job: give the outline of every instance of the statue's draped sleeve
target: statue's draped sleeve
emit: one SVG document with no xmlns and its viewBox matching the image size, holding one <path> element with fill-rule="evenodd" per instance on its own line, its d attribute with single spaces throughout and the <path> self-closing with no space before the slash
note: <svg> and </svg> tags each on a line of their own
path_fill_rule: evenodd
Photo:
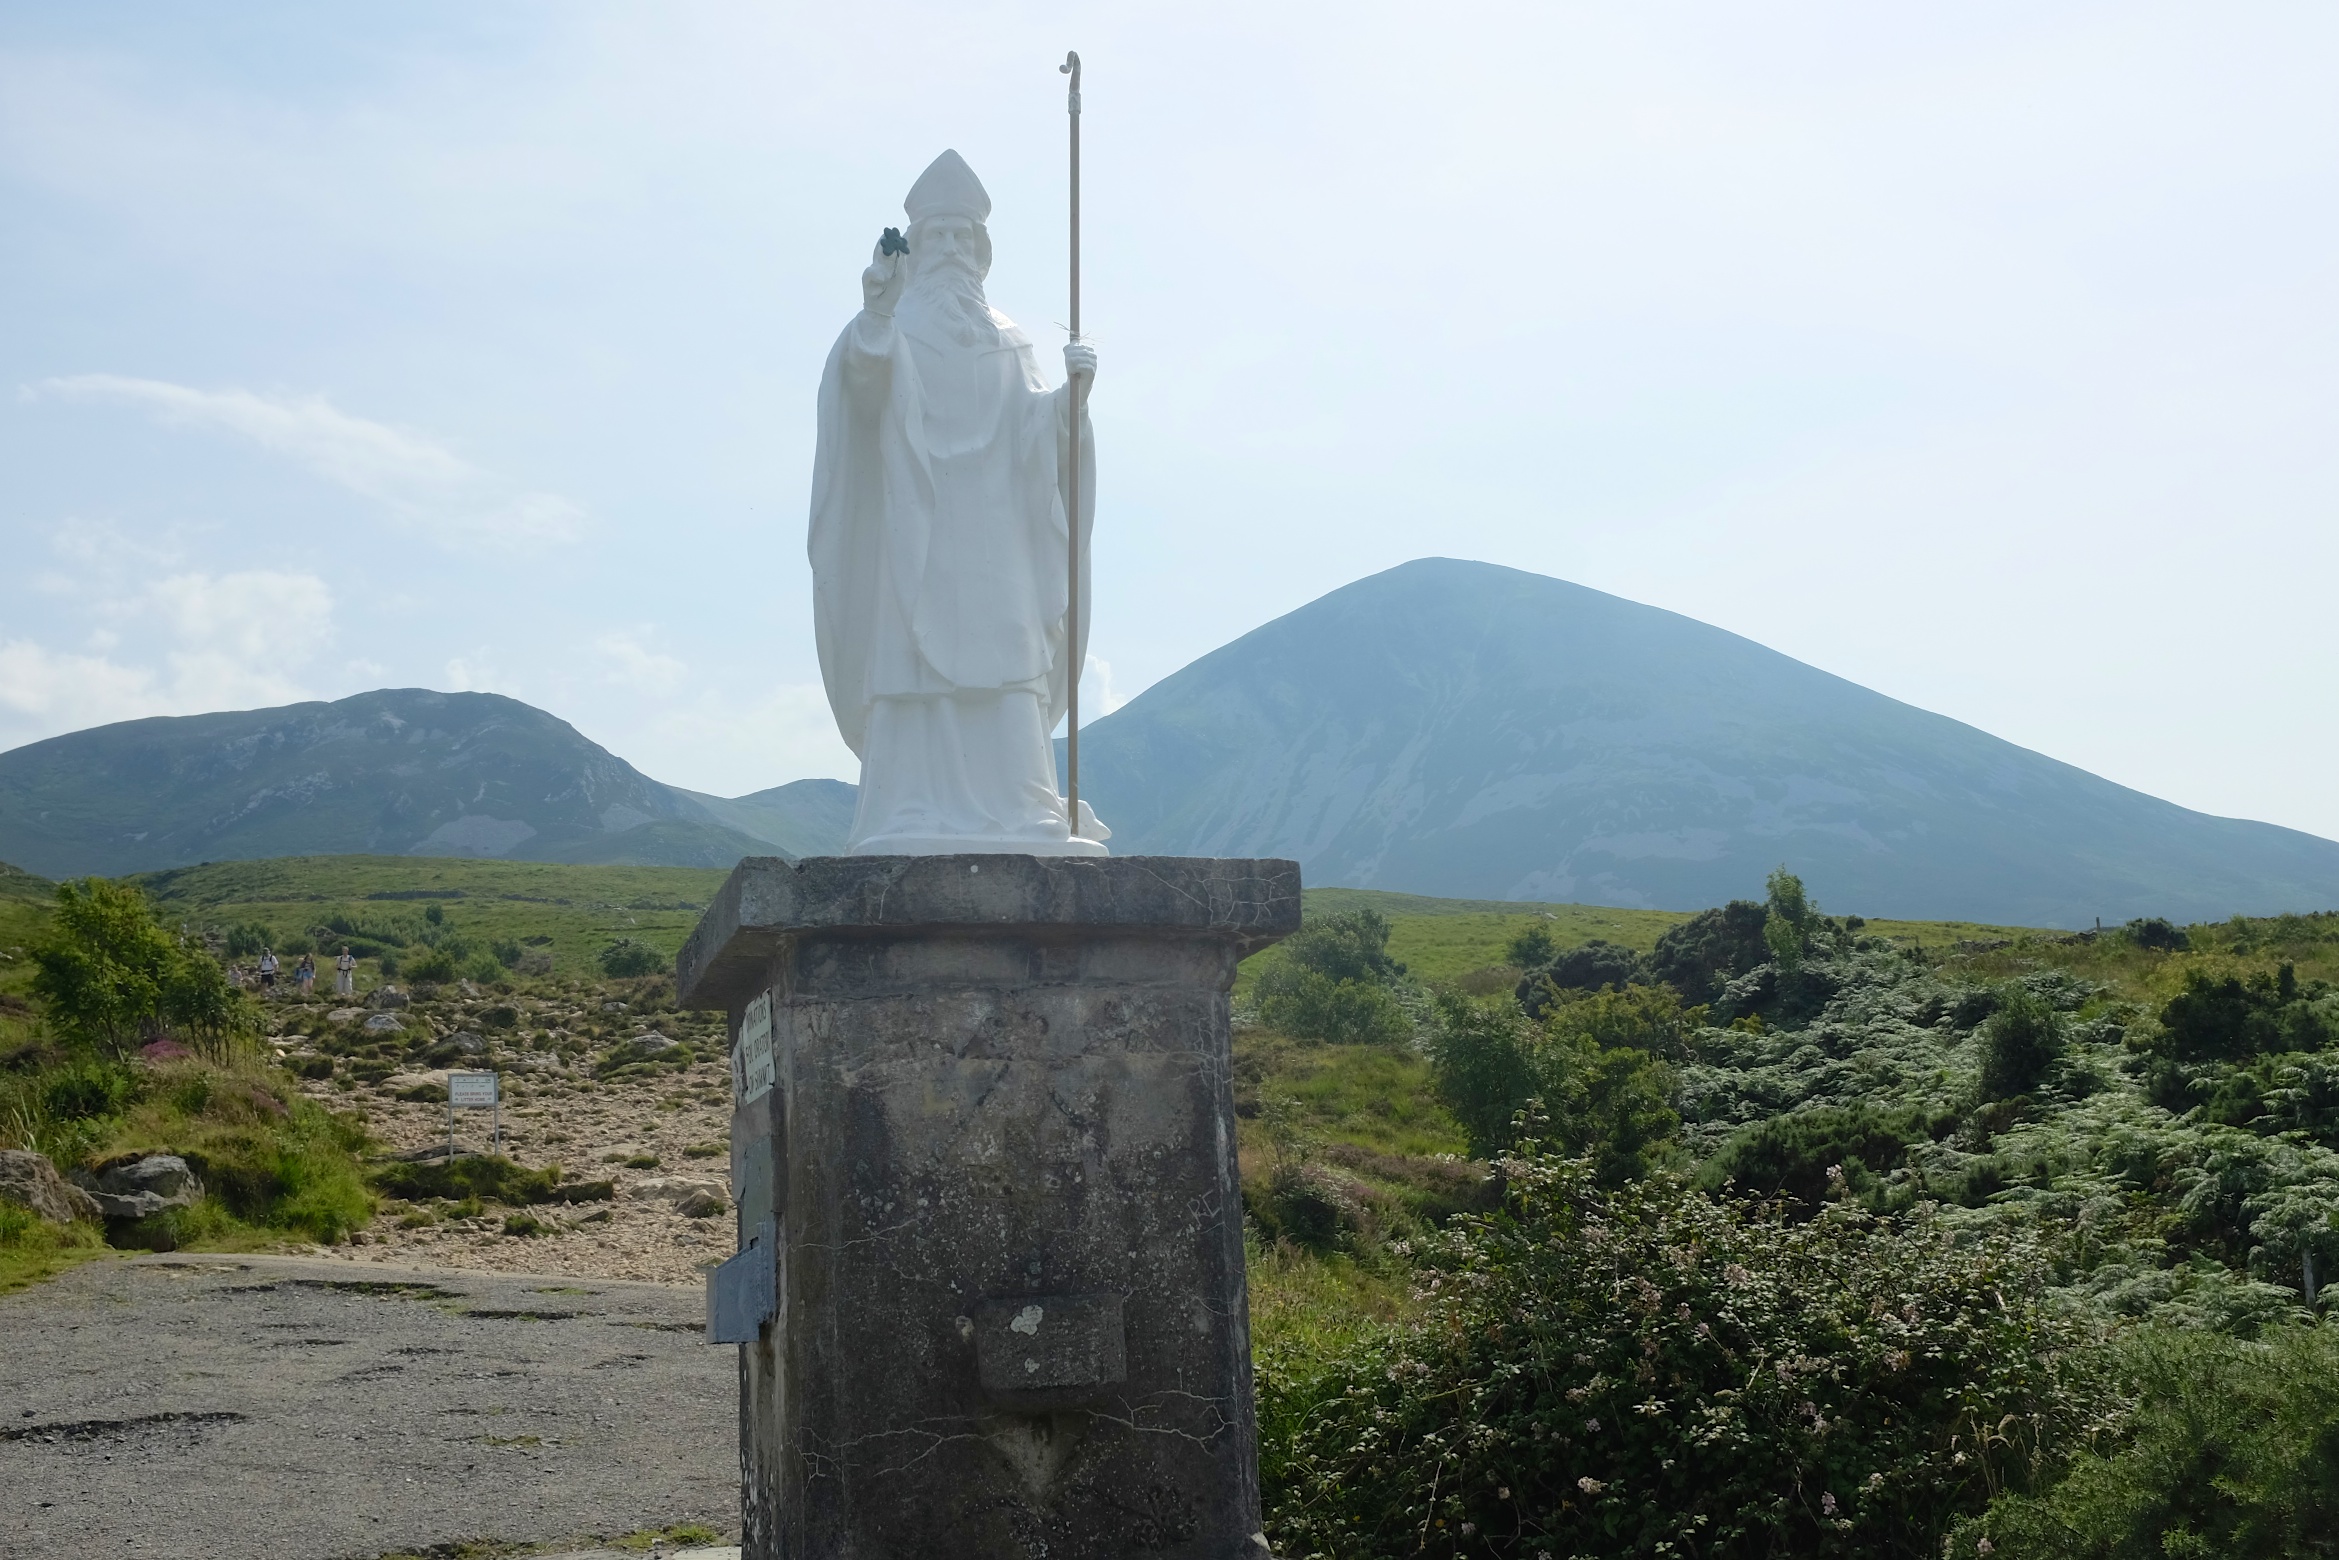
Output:
<svg viewBox="0 0 2339 1560">
<path fill-rule="evenodd" d="M 858 757 L 864 749 L 871 699 L 899 669 L 881 667 L 880 636 L 905 630 L 912 641 L 923 639 L 919 599 L 935 515 L 934 474 L 926 449 L 919 377 L 910 342 L 891 318 L 862 312 L 840 335 L 828 358 L 820 387 L 808 552 L 814 576 L 816 640 L 826 691 L 843 737 Z M 1018 355 L 1026 396 L 1009 437 L 1036 578 L 1031 599 L 1039 604 L 1050 657 L 1044 685 L 1049 729 L 1065 714 L 1069 668 L 1084 664 L 1090 617 L 1089 537 L 1093 526 L 1095 485 L 1094 431 L 1082 417 L 1079 643 L 1065 653 L 1067 485 L 1071 428 L 1069 386 L 1050 389 L 1021 333 L 1009 325 L 1007 342 Z"/>
<path fill-rule="evenodd" d="M 862 312 L 841 333 L 827 360 L 818 396 L 816 445 L 808 550 L 814 578 L 816 642 L 826 691 L 844 739 L 858 757 L 865 743 L 875 632 L 893 615 L 880 612 L 879 591 L 898 594 L 899 622 L 914 622 L 933 512 L 933 480 L 919 439 L 918 383 L 907 344 L 891 318 Z"/>
</svg>

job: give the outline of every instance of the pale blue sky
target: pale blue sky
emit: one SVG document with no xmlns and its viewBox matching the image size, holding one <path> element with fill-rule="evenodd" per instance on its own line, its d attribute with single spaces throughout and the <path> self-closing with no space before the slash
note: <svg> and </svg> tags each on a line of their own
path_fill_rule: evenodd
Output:
<svg viewBox="0 0 2339 1560">
<path fill-rule="evenodd" d="M 0 29 L 0 747 L 110 719 L 337 696 L 381 685 L 493 688 L 551 709 L 661 780 L 727 793 L 851 768 L 818 693 L 802 547 L 815 382 L 874 236 L 933 154 L 957 146 L 995 196 L 993 297 L 1054 354 L 1064 313 L 1062 52 L 1088 61 L 1087 322 L 1101 352 L 1097 650 L 1121 699 L 1237 634 L 1351 579 L 1425 553 L 1480 558 L 1560 576 L 1715 622 L 1855 680 L 2188 805 L 2339 835 L 2339 435 L 2339 12 L 2316 5 L 888 5 L 52 5 L 10 0 Z"/>
</svg>

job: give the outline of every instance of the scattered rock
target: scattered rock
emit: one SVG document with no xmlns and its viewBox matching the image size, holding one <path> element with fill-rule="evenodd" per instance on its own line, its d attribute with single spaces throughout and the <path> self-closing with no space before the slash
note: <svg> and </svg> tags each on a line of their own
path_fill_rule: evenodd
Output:
<svg viewBox="0 0 2339 1560">
<path fill-rule="evenodd" d="M 383 1009 L 402 1008 L 409 1004 L 410 999 L 407 993 L 393 986 L 385 985 L 375 990 L 367 999 L 370 1006 Z"/>
<path fill-rule="evenodd" d="M 658 1032 L 652 1031 L 631 1037 L 625 1045 L 644 1056 L 653 1056 L 676 1048 L 678 1042 Z"/>
<path fill-rule="evenodd" d="M 327 1016 L 329 1022 L 338 1025 L 355 1022 L 365 1016 L 363 1008 L 344 1007 L 331 1010 Z"/>
<path fill-rule="evenodd" d="M 627 1011 L 630 1005 L 625 1002 L 617 1000 L 608 1000 L 601 1003 L 601 1011 L 606 1013 Z"/>
<path fill-rule="evenodd" d="M 402 1032 L 405 1026 L 396 1014 L 389 1012 L 380 1012 L 367 1017 L 362 1027 L 365 1032 L 374 1033 L 389 1033 Z"/>
<path fill-rule="evenodd" d="M 471 980 L 463 979 L 458 982 L 459 988 L 463 996 L 468 999 L 477 1000 L 482 994 L 477 986 Z"/>
<path fill-rule="evenodd" d="M 624 1189 L 630 1198 L 665 1202 L 686 1217 L 709 1217 L 729 1209 L 727 1187 L 722 1183 L 698 1177 L 678 1176 L 650 1176 L 629 1183 Z"/>
<path fill-rule="evenodd" d="M 433 1049 L 431 1059 L 435 1062 L 451 1062 L 459 1059 L 468 1060 L 484 1057 L 487 1051 L 487 1041 L 474 1031 L 459 1030 L 443 1039 Z"/>
<path fill-rule="evenodd" d="M 93 1198 L 99 1211 L 108 1219 L 142 1219 L 173 1208 L 192 1206 L 203 1195 L 203 1188 L 183 1157 L 157 1154 L 111 1165 L 99 1171 L 92 1182 L 85 1172 L 76 1177 Z"/>
<path fill-rule="evenodd" d="M 30 1151 L 0 1150 L 0 1201 L 24 1207 L 46 1221 L 58 1224 L 100 1217 L 100 1207 L 89 1193 L 65 1180 L 44 1155 Z"/>
</svg>

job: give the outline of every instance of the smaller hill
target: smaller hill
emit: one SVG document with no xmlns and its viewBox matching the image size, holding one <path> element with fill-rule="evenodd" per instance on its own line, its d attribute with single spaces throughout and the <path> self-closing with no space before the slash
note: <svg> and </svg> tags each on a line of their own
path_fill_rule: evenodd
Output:
<svg viewBox="0 0 2339 1560">
<path fill-rule="evenodd" d="M 26 871 L 0 860 L 0 900 L 37 902 L 45 904 L 51 901 L 56 885 L 50 880 Z"/>
<path fill-rule="evenodd" d="M 747 854 L 801 855 L 841 847 L 854 789 L 833 781 L 802 781 L 734 800 L 702 795 L 655 781 L 545 711 L 499 695 L 392 688 L 327 703 L 122 722 L 60 736 L 0 753 L 0 856 L 47 875 L 122 875 L 214 861 L 350 853 L 726 868 Z"/>
<path fill-rule="evenodd" d="M 713 821 L 772 846 L 792 858 L 842 853 L 857 802 L 857 787 L 834 779 L 807 779 L 729 799 L 693 792 L 682 793 L 698 804 Z"/>
</svg>

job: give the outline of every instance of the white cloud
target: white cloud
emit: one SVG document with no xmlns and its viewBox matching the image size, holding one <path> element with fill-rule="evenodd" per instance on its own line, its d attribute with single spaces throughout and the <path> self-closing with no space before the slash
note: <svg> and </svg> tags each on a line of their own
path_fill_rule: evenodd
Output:
<svg viewBox="0 0 2339 1560">
<path fill-rule="evenodd" d="M 104 656 L 55 652 L 29 640 L 0 640 L 0 709 L 31 720 L 10 723 L 42 728 L 40 735 L 160 712 L 154 674 L 151 669 L 118 665 Z"/>
<path fill-rule="evenodd" d="M 1112 664 L 1091 653 L 1086 657 L 1081 684 L 1083 726 L 1092 720 L 1115 712 L 1128 702 L 1128 698 L 1117 691 L 1114 685 Z"/>
<path fill-rule="evenodd" d="M 680 685 L 688 670 L 686 664 L 676 657 L 652 650 L 647 643 L 652 631 L 646 627 L 638 630 L 616 631 L 601 636 L 594 647 L 609 665 L 606 677 L 612 684 L 656 693 L 669 692 Z"/>
<path fill-rule="evenodd" d="M 146 590 L 139 609 L 157 613 L 172 627 L 184 653 L 219 657 L 258 668 L 295 664 L 307 660 L 330 635 L 334 602 L 328 585 L 314 574 L 262 570 L 215 576 L 193 573 L 177 574 L 157 582 Z"/>
<path fill-rule="evenodd" d="M 86 374 L 45 379 L 31 389 L 60 399 L 138 406 L 168 424 L 231 433 L 293 461 L 325 480 L 380 504 L 400 519 L 450 544 L 513 548 L 575 539 L 584 512 L 555 493 L 509 491 L 509 487 L 427 436 L 342 412 L 321 395 L 269 396 L 243 389 L 203 390 L 164 381 L 107 374 Z"/>
<path fill-rule="evenodd" d="M 706 689 L 690 700 L 665 703 L 645 720 L 597 738 L 659 780 L 719 795 L 738 796 L 802 778 L 858 779 L 859 763 L 839 735 L 821 683 L 779 684 L 760 697 L 743 699 L 725 690 Z"/>
<path fill-rule="evenodd" d="M 0 641 L 0 717 L 0 745 L 127 719 L 289 703 L 309 697 L 300 673 L 332 636 L 333 599 L 325 582 L 312 574 L 254 571 L 223 575 L 181 573 L 150 584 L 134 594 L 100 603 L 99 610 L 122 626 L 159 629 L 162 641 L 149 661 L 114 657 L 123 637 L 117 629 L 100 629 L 90 640 L 96 655 L 56 651 L 28 638 Z"/>
</svg>

